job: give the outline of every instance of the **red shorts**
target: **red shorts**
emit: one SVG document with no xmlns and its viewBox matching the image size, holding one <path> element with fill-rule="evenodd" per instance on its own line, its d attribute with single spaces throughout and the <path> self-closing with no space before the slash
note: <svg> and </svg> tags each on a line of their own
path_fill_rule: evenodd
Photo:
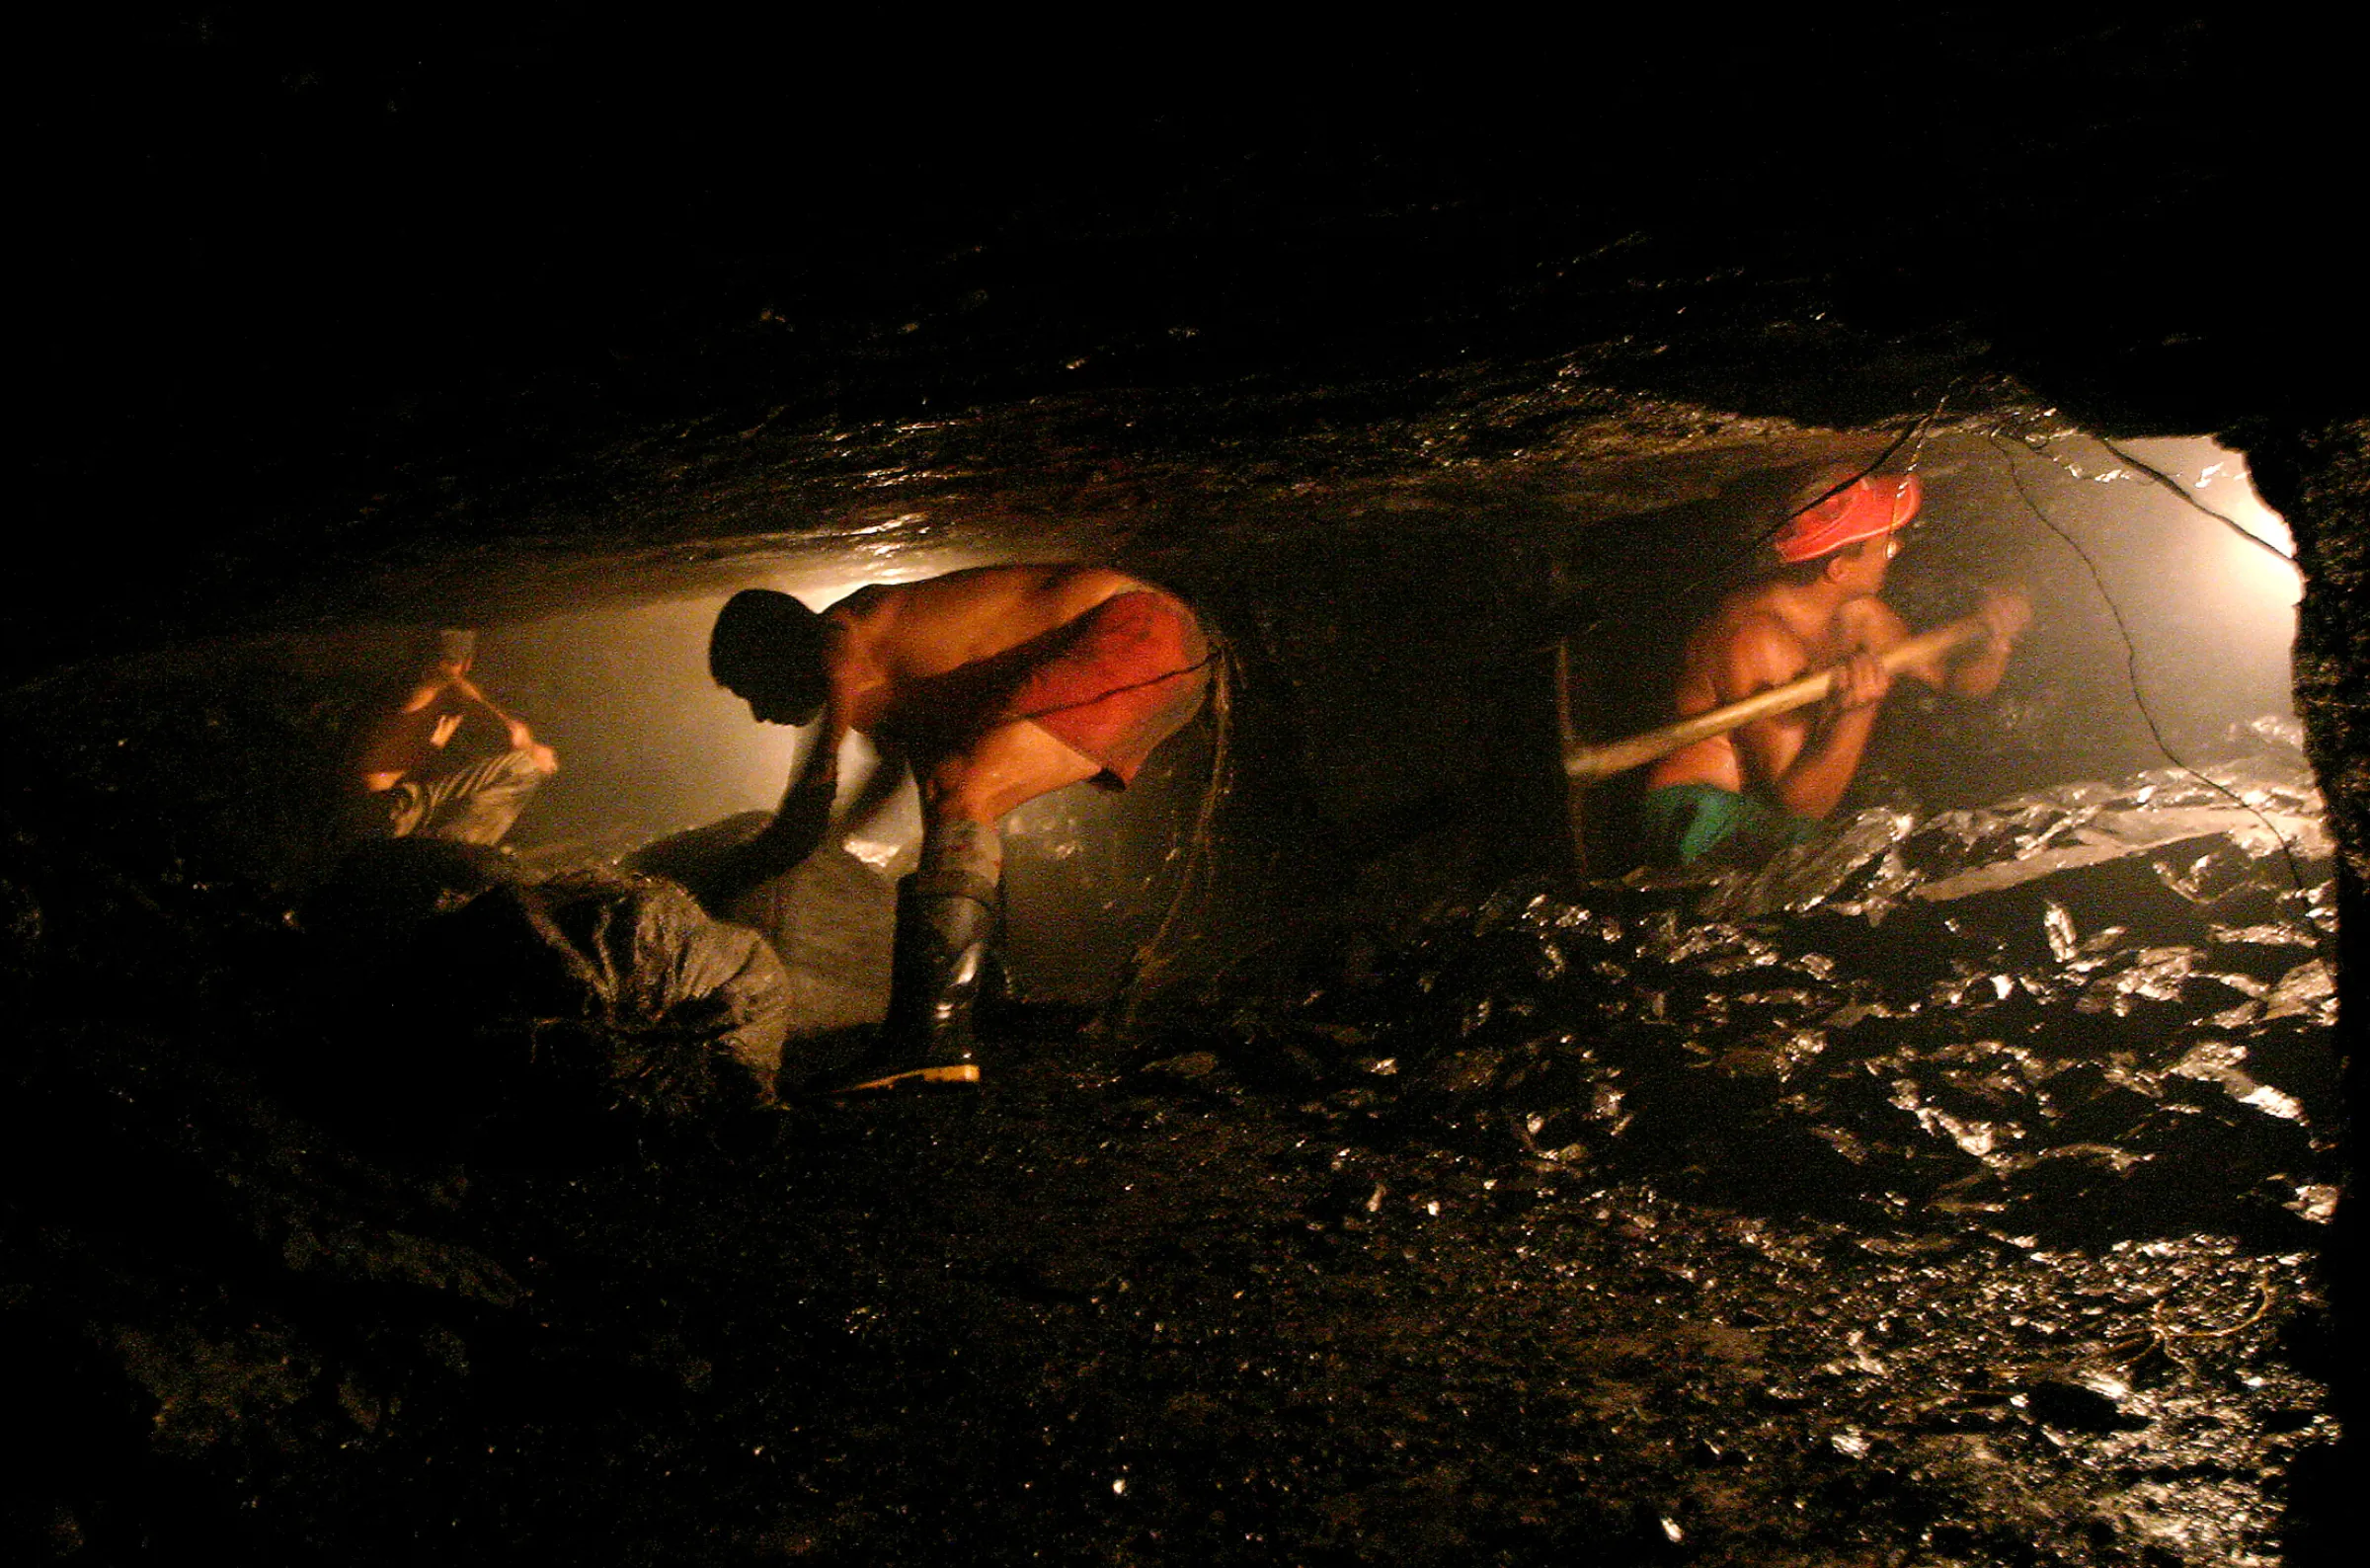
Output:
<svg viewBox="0 0 2370 1568">
<path fill-rule="evenodd" d="M 1103 766 L 1095 782 L 1117 789 L 1133 779 L 1152 750 L 1195 716 L 1211 682 L 1211 649 L 1190 609 L 1161 591 L 1139 589 L 1114 595 L 1064 628 L 1060 646 L 1022 671 L 1001 705 L 1001 721 L 1029 720 Z"/>
</svg>

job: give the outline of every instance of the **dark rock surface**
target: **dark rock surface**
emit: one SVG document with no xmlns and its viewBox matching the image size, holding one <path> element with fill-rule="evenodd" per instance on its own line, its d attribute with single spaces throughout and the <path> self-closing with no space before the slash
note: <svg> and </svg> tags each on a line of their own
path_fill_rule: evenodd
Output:
<svg viewBox="0 0 2370 1568">
<path fill-rule="evenodd" d="M 357 1165 L 313 1129 L 228 1114 L 238 1098 L 98 1058 L 40 1085 L 48 1112 L 103 1116 L 111 1159 L 43 1160 L 56 1191 L 30 1206 L 51 1227 L 110 1245 L 48 1257 L 41 1289 L 11 1291 L 17 1342 L 46 1346 L 16 1408 L 51 1435 L 11 1524 L 97 1558 L 229 1544 L 249 1560 L 921 1561 L 1615 1560 L 1759 1563 L 1855 1560 L 2223 1563 L 2276 1551 L 2282 1473 L 2329 1436 L 2321 1387 L 2289 1364 L 2320 1312 L 2297 1258 L 2206 1234 L 2044 1248 L 1964 1232 L 1870 1235 L 1829 1222 L 1701 1205 L 1365 1134 L 1276 1102 L 1128 1082 L 1055 1048 L 1004 1068 L 977 1111 L 781 1120 L 723 1146 L 649 1148 L 650 1161 L 572 1174 Z M 112 1204 L 105 1171 L 156 1160 L 163 1144 L 190 1163 L 170 1203 Z"/>
<path fill-rule="evenodd" d="M 2330 1463 L 2330 1319 L 2313 1261 L 2332 1202 L 2328 881 L 2285 887 L 2282 860 L 2233 824 L 1937 904 L 1919 881 L 2126 812 L 2189 813 L 2202 785 L 2164 776 L 1897 829 L 1844 874 L 1809 856 L 1788 912 L 1675 919 L 1731 887 L 1595 887 L 1574 903 L 1519 888 L 1391 947 L 1313 954 L 1343 977 L 1297 1007 L 1243 998 L 1198 1026 L 1171 1012 L 1136 1046 L 1006 1037 L 978 1100 L 737 1112 L 676 1096 L 562 1138 L 515 1118 L 457 1139 L 446 1125 L 386 1126 L 383 1062 L 337 1097 L 291 1092 L 276 1042 L 317 1042 L 319 1015 L 252 946 L 299 943 L 257 903 L 220 892 L 199 917 L 150 902 L 143 983 L 55 1003 L 119 958 L 92 923 L 126 888 L 54 879 L 20 841 L 17 973 L 32 989 L 6 1097 L 12 1420 L 40 1455 L 11 1476 L 10 1530 L 68 1561 L 230 1550 L 248 1561 L 1414 1561 L 2221 1563 L 2276 1559 L 2312 1521 L 2284 1513 L 2289 1478 Z M 2221 770 L 2266 809 L 2314 810 L 2292 755 Z M 2065 903 L 2116 909 L 2122 928 L 2084 931 Z M 513 882 L 430 926 L 517 899 Z"/>
<path fill-rule="evenodd" d="M 387 638 L 356 618 L 500 620 L 605 593 L 626 601 L 751 559 L 898 563 L 900 549 L 1095 552 L 1188 574 L 1246 650 L 1245 797 L 1270 794 L 1197 952 L 1257 924 L 1305 954 L 1309 888 L 1413 914 L 1537 859 L 1502 652 L 1652 559 L 1697 580 L 1737 541 L 1715 507 L 1761 472 L 1932 432 L 1986 446 L 2209 431 L 2246 452 L 2306 572 L 2297 692 L 2334 848 L 2338 1003 L 2359 1009 L 2370 779 L 2362 340 L 2349 52 L 2276 15 L 2079 20 L 1944 10 L 1877 21 L 1609 19 L 1577 49 L 1444 22 L 1413 65 L 1163 38 L 1175 90 L 1136 58 L 1001 70 L 992 51 L 795 34 L 782 41 L 417 9 L 293 23 L 214 6 L 40 43 L 32 96 L 26 529 L 62 559 L 11 602 L 0 863 L 0 1261 L 8 1550 L 33 1559 L 766 1561 L 2248 1562 L 2336 1560 L 2354 1504 L 2333 1422 L 2360 1424 L 2360 1307 L 2329 1316 L 2317 1253 L 2359 1258 L 2355 1204 L 2310 1215 L 2349 1175 L 2321 1108 L 2364 1092 L 2301 948 L 2223 935 L 2301 919 L 2238 850 L 2066 872 L 2132 911 L 2050 919 L 2048 888 L 1996 891 L 2003 953 L 1907 901 L 1888 926 L 1934 974 L 1876 974 L 1840 909 L 1745 914 L 1670 968 L 1714 1094 L 1602 1096 L 1614 1058 L 1534 1045 L 1502 975 L 1631 909 L 1525 885 L 1484 921 L 1424 934 L 1471 982 L 1382 1012 L 1406 933 L 1355 933 L 1331 954 L 1327 1017 L 1255 964 L 1231 972 L 1255 1008 L 1146 1044 L 1017 1039 L 975 1112 L 597 1122 L 592 1136 L 479 1149 L 386 1136 L 354 1017 L 381 1007 L 287 921 L 334 859 L 322 776 Z M 1415 605 L 1454 628 L 1418 703 L 1374 655 Z M 1167 848 L 1148 830 L 1099 887 L 1130 908 Z M 1606 999 L 1569 972 L 1524 993 L 1597 1022 Z M 1975 1124 L 2073 1152 L 2015 1167 Z M 1880 854 L 1839 902 L 1898 896 Z M 1431 833 L 1426 814 L 1462 791 L 1483 807 Z M 1724 962 L 1785 978 L 1745 1003 Z M 1375 1031 L 1434 1029 L 1387 1059 Z"/>
<path fill-rule="evenodd" d="M 1928 407 L 1958 376 L 2013 375 L 2096 429 L 2143 434 L 2358 415 L 2362 313 L 2338 212 L 2353 183 L 2340 50 L 2267 17 L 2171 12 L 2006 29 L 1957 11 L 1879 19 L 1599 17 L 1583 47 L 1525 49 L 1494 29 L 1408 43 L 1158 39 L 1077 68 L 1037 41 L 795 23 L 774 34 L 557 20 L 506 9 L 290 23 L 267 12 L 167 10 L 138 31 L 70 28 L 35 94 L 40 157 L 36 504 L 104 575 L 106 592 L 15 606 L 11 668 L 28 669 L 377 591 L 384 571 L 433 569 L 462 597 L 487 555 L 601 554 L 828 527 L 836 509 L 766 483 L 769 457 L 863 488 L 920 466 L 1061 475 L 1072 503 L 1125 494 L 1176 452 L 1189 472 L 1291 432 L 1303 476 L 1441 442 L 1435 414 L 1509 363 L 1580 353 L 1585 383 L 1690 408 L 1861 429 Z M 1001 426 L 931 464 L 949 413 L 1033 407 L 1072 415 L 1051 438 Z M 877 421 L 903 432 L 897 463 L 847 457 L 834 437 Z M 1532 446 L 1520 422 L 1476 436 L 1502 452 Z M 1224 389 L 1278 390 L 1246 424 Z M 1808 108 L 1825 83 L 1852 83 L 1846 110 Z"/>
</svg>

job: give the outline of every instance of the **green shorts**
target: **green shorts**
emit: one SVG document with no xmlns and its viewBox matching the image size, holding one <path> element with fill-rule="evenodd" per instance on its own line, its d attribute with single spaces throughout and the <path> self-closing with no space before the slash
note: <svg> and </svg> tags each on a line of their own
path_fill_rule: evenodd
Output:
<svg viewBox="0 0 2370 1568">
<path fill-rule="evenodd" d="M 1708 784 L 1685 783 L 1651 790 L 1639 802 L 1646 841 L 1653 863 L 1687 868 L 1709 861 L 1757 863 L 1815 834 L 1817 823 L 1795 818 L 1756 796 L 1728 791 Z"/>
</svg>

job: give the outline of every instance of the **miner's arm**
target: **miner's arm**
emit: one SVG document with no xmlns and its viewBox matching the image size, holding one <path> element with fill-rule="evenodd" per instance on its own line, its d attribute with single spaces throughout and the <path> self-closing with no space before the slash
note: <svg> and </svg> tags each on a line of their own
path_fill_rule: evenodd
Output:
<svg viewBox="0 0 2370 1568">
<path fill-rule="evenodd" d="M 1972 649 L 1936 654 L 1902 666 L 1900 670 L 1939 690 L 1971 698 L 1989 697 L 2000 686 L 2015 643 L 2032 619 L 2029 600 L 2020 588 L 1986 588 L 1976 617 L 1985 625 L 1986 634 Z M 1858 630 L 1863 648 L 1879 655 L 1909 638 L 1908 626 L 1881 601 L 1870 599 L 1862 602 Z"/>
<path fill-rule="evenodd" d="M 409 773 L 426 764 L 434 753 L 448 742 L 463 718 L 452 698 L 452 677 L 440 670 L 430 674 L 413 687 L 402 704 L 375 723 L 362 745 L 356 768 L 362 787 L 373 792 L 391 789 Z"/>
<path fill-rule="evenodd" d="M 1978 615 L 1986 623 L 1988 634 L 1980 649 L 1953 668 L 1948 689 L 1962 695 L 1976 698 L 1989 697 L 2001 684 L 2014 645 L 2033 618 L 2029 601 L 2022 588 L 1986 588 Z"/>
<path fill-rule="evenodd" d="M 728 901 L 733 894 L 772 879 L 804 862 L 825 840 L 838 787 L 838 754 L 849 732 L 849 690 L 843 658 L 826 656 L 830 691 L 814 738 L 772 820 L 753 837 L 731 853 L 720 871 L 718 896 Z M 841 639 L 833 636 L 831 650 L 837 654 Z"/>
<path fill-rule="evenodd" d="M 1860 762 L 1879 704 L 1889 688 L 1890 676 L 1870 654 L 1861 651 L 1839 666 L 1835 693 L 1810 710 L 1753 721 L 1735 732 L 1747 772 L 1792 817 L 1813 821 L 1825 818 L 1839 802 Z M 1732 702 L 1785 683 L 1804 673 L 1809 665 L 1799 641 L 1774 620 L 1759 620 L 1739 629 L 1725 651 L 1716 681 L 1722 702 Z"/>
<path fill-rule="evenodd" d="M 538 743 L 526 723 L 499 707 L 465 675 L 453 677 L 451 687 L 454 695 L 483 713 L 503 731 L 511 749 L 526 752 L 545 774 L 557 772 L 557 755 L 550 746 Z"/>
</svg>

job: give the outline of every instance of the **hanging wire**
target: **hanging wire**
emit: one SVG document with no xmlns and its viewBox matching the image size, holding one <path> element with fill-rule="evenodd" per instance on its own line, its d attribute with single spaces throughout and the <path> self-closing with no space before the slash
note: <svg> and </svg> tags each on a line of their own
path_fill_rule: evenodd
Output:
<svg viewBox="0 0 2370 1568">
<path fill-rule="evenodd" d="M 1731 566 L 1770 542 L 1795 513 L 1811 510 L 1846 491 L 1883 468 L 1914 437 L 1919 442 L 1912 454 L 1910 466 L 1913 472 L 1923 451 L 1925 433 L 1939 418 L 1957 382 L 1945 386 L 1933 408 L 1920 414 L 1874 458 L 1864 466 L 1843 478 L 1807 503 L 1778 517 L 1751 541 L 1745 551 L 1730 560 Z"/>
<path fill-rule="evenodd" d="M 1909 468 L 1913 473 L 1922 457 L 1926 439 L 1963 378 L 1955 378 L 1945 386 L 1933 407 L 1912 419 L 1875 458 L 1836 483 L 1796 510 L 1808 510 L 1840 494 L 1879 470 L 1914 439 Z M 1572 635 L 1590 635 L 1600 630 L 1606 617 L 1599 613 L 1579 622 L 1568 621 L 1570 601 L 1578 597 L 1578 589 L 1567 594 L 1565 604 L 1552 612 L 1557 622 L 1568 627 L 1558 639 L 1533 646 L 1531 654 L 1548 653 Z M 1762 532 L 1727 557 L 1716 570 L 1721 577 L 1732 573 L 1758 553 L 1784 525 L 1792 513 L 1780 515 Z"/>
<path fill-rule="evenodd" d="M 1808 510 L 1847 490 L 1884 467 L 1903 447 L 1915 439 L 1907 469 L 1914 473 L 1922 457 L 1927 438 L 1963 378 L 1953 378 L 1942 390 L 1932 409 L 1923 412 L 1907 424 L 1874 459 L 1847 476 L 1795 511 Z M 1578 596 L 1576 589 L 1566 595 L 1566 603 L 1552 612 L 1557 622 L 1565 628 L 1555 639 L 1527 648 L 1526 657 L 1556 654 L 1558 650 L 1568 659 L 1571 637 L 1595 635 L 1603 626 L 1607 616 L 1599 614 L 1577 623 L 1568 620 L 1570 599 Z M 1727 558 L 1718 569 L 1718 575 L 1729 575 L 1759 552 L 1794 513 L 1780 514 L 1769 527 Z"/>
<path fill-rule="evenodd" d="M 2172 750 L 2145 697 L 2139 669 L 2139 655 L 2136 640 L 2096 562 L 2081 542 L 2040 509 L 2025 485 L 2009 442 L 1995 430 L 1986 435 L 2002 457 L 2013 486 L 2025 509 L 2080 557 L 2112 619 L 2125 648 L 2127 679 L 2134 703 L 2161 753 L 2177 769 L 2223 795 L 2255 818 L 2278 846 L 2295 891 L 2302 893 L 2305 883 L 2289 842 L 2261 810 L 2229 787 L 2188 763 Z M 2047 454 L 2019 441 L 2014 445 L 2054 463 Z"/>
<path fill-rule="evenodd" d="M 2112 455 L 2119 463 L 2169 490 L 2185 505 L 2231 529 L 2247 542 L 2291 567 L 2296 566 L 2294 557 L 2246 527 L 2232 517 L 2202 504 L 2178 478 L 2138 459 L 2107 438 L 2087 432 L 2082 432 Z M 2019 437 L 2018 444 L 2031 454 L 2079 480 L 2112 480 L 2129 476 L 2116 473 L 2091 475 L 2047 450 Z"/>
<path fill-rule="evenodd" d="M 1206 894 L 1214 873 L 1215 817 L 1232 787 L 1232 705 L 1239 669 L 1229 642 L 1207 622 L 1202 629 L 1210 647 L 1209 657 L 1194 668 L 1209 666 L 1213 672 L 1208 705 L 1214 728 L 1209 771 L 1184 849 L 1184 862 L 1162 917 L 1152 934 L 1134 952 L 1120 985 L 1094 1023 L 1097 1034 L 1124 1034 L 1133 1024 L 1146 991 L 1173 959 L 1167 941 L 1197 889 Z"/>
<path fill-rule="evenodd" d="M 2243 539 L 2290 566 L 2295 564 L 2294 557 L 2226 514 L 2206 506 L 2195 497 L 2187 486 L 2175 478 L 2129 454 L 2105 437 L 2092 434 L 2093 439 L 2125 465 L 2140 472 L 2169 490 L 2192 509 L 2222 523 Z"/>
</svg>

